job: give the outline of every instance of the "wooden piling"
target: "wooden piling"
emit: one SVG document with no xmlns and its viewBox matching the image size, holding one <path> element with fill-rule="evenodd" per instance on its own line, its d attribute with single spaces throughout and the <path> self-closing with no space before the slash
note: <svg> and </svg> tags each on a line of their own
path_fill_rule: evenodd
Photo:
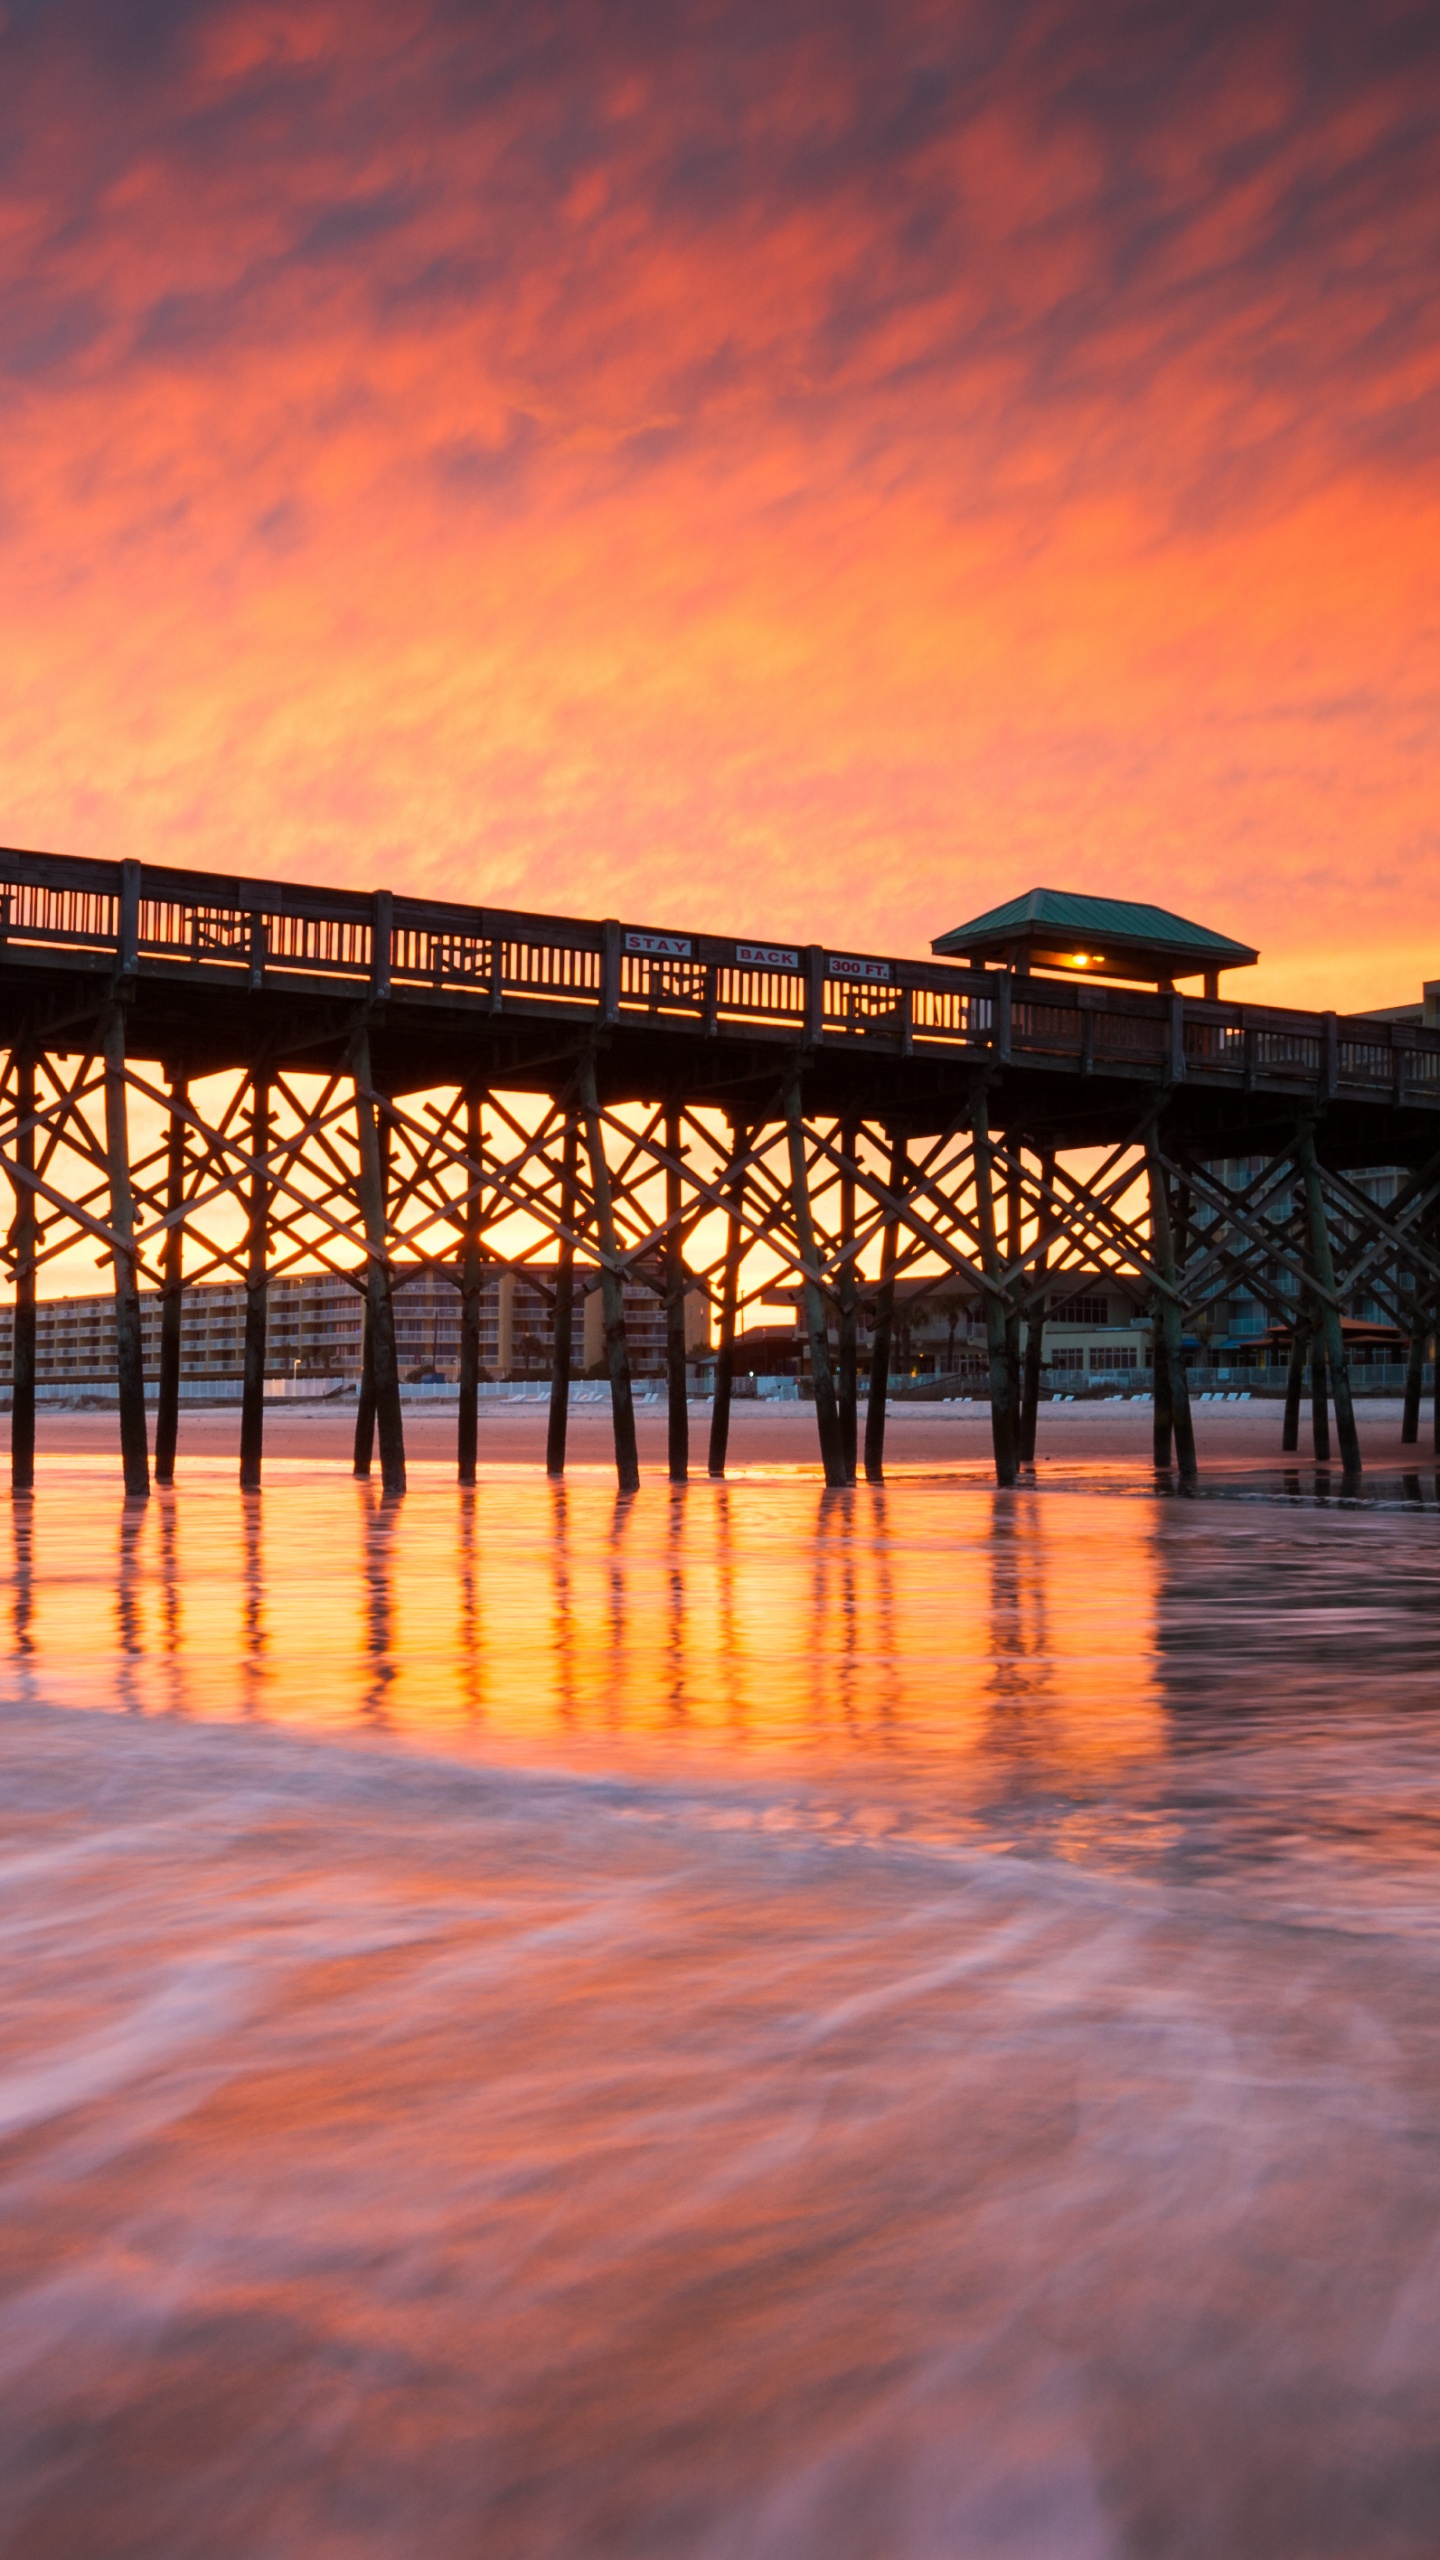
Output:
<svg viewBox="0 0 1440 2560">
<path fill-rule="evenodd" d="M 1182 1310 L 1176 1293 L 1177 1277 L 1175 1245 L 1168 1185 L 1154 1125 L 1146 1137 L 1146 1152 L 1152 1253 L 1159 1282 L 1159 1318 L 1176 1465 L 1182 1485 L 1195 1482 L 1198 1472 L 1191 1406 L 1184 1358 Z"/>
<path fill-rule="evenodd" d="M 893 1211 L 887 1211 L 881 1238 L 881 1265 L 876 1296 L 864 1444 L 864 1471 L 868 1483 L 884 1483 L 884 1450 L 894 1325 L 895 1278 L 898 1244 L 898 1220 Z M 892 1132 L 888 1188 L 894 1200 L 903 1199 L 908 1169 L 908 1155 L 905 1140 Z"/>
<path fill-rule="evenodd" d="M 1312 1124 L 1306 1123 L 1299 1134 L 1298 1157 L 1305 1193 L 1311 1249 L 1320 1307 L 1326 1359 L 1343 1474 L 1348 1479 L 1360 1477 L 1362 1462 L 1344 1342 L 1335 1289 L 1335 1275 L 1320 1172 Z"/>
<path fill-rule="evenodd" d="M 839 1307 L 837 1355 L 837 1397 L 842 1448 L 848 1481 L 855 1482 L 858 1439 L 858 1282 L 852 1249 L 856 1232 L 856 1167 L 860 1131 L 854 1122 L 846 1122 L 839 1133 L 844 1161 L 840 1181 L 840 1240 L 842 1255 L 837 1284 Z"/>
<path fill-rule="evenodd" d="M 369 1035 L 362 1031 L 352 1049 L 352 1071 L 355 1079 L 359 1166 L 357 1187 L 366 1243 L 367 1336 L 383 1489 L 387 1495 L 400 1495 L 407 1489 L 403 1426 L 388 1241 L 385 1153 L 372 1085 Z"/>
<path fill-rule="evenodd" d="M 1173 1460 L 1174 1417 L 1169 1354 L 1165 1336 L 1163 1314 L 1157 1294 L 1152 1310 L 1152 1385 L 1153 1415 L 1152 1462 L 1157 1471 L 1168 1472 Z"/>
<path fill-rule="evenodd" d="M 1005 1186 L 1006 1224 L 1005 1259 L 1012 1273 L 1017 1275 L 1012 1287 L 1018 1290 L 1020 1262 L 1023 1249 L 1023 1187 L 1021 1161 L 1023 1138 L 1005 1131 L 1008 1157 Z M 1007 1311 L 1005 1340 L 1010 1404 L 1014 1413 L 1017 1461 L 1023 1457 L 1023 1387 L 1021 1345 L 1021 1320 L 1017 1295 L 1012 1294 Z"/>
<path fill-rule="evenodd" d="M 611 1178 L 605 1153 L 594 1054 L 588 1051 L 579 1063 L 578 1094 L 585 1125 L 600 1265 L 607 1369 L 609 1373 L 617 1481 L 621 1491 L 628 1493 L 639 1489 L 638 1451 L 624 1311 L 623 1278 L 620 1270 Z"/>
<path fill-rule="evenodd" d="M 1282 1453 L 1298 1451 L 1300 1415 L 1306 1368 L 1310 1353 L 1312 1329 L 1308 1311 L 1297 1305 L 1294 1319 L 1288 1364 L 1282 1431 Z"/>
<path fill-rule="evenodd" d="M 1313 1455 L 1316 1460 L 1328 1463 L 1332 1455 L 1329 1419 L 1324 1339 L 1317 1329 L 1312 1335 L 1310 1347 L 1310 1377 Z"/>
<path fill-rule="evenodd" d="M 118 1003 L 110 1011 L 104 1035 L 104 1092 L 107 1163 L 114 1277 L 119 1422 L 123 1476 L 127 1497 L 148 1498 L 150 1483 L 141 1322 L 134 1236 L 135 1219 L 129 1150 L 124 1011 Z"/>
<path fill-rule="evenodd" d="M 820 1454 L 827 1487 L 842 1488 L 850 1481 L 842 1442 L 839 1409 L 830 1362 L 825 1304 L 819 1281 L 819 1258 L 809 1194 L 800 1071 L 797 1064 L 786 1081 L 785 1110 L 791 1185 L 791 1209 L 802 1272 L 802 1293 L 810 1349 Z"/>
<path fill-rule="evenodd" d="M 574 1235 L 578 1220 L 578 1122 L 573 1109 L 567 1111 L 562 1144 L 561 1189 L 561 1218 L 564 1230 L 559 1243 L 553 1318 L 553 1349 L 546 1460 L 547 1476 L 563 1478 L 566 1461 L 570 1377 L 573 1357 Z"/>
<path fill-rule="evenodd" d="M 16 1156 L 15 1209 L 10 1241 L 14 1262 L 15 1289 L 12 1376 L 11 1479 L 13 1493 L 30 1492 L 34 1481 L 36 1356 L 36 1264 L 38 1229 L 35 1189 L 21 1177 L 35 1170 L 36 1071 L 33 1052 L 22 1050 L 16 1057 Z"/>
<path fill-rule="evenodd" d="M 1412 1323 L 1408 1347 L 1401 1434 L 1402 1445 L 1418 1444 L 1424 1368 L 1428 1336 L 1428 1312 L 1417 1292 L 1412 1309 Z"/>
<path fill-rule="evenodd" d="M 461 1485 L 472 1485 L 476 1481 L 480 1326 L 482 1283 L 481 1235 L 484 1202 L 478 1190 L 465 1208 L 461 1250 L 460 1330 L 457 1428 L 457 1476 Z M 465 1097 L 465 1152 L 468 1164 L 467 1187 L 478 1179 L 475 1170 L 483 1161 L 482 1097 L 472 1089 Z"/>
<path fill-rule="evenodd" d="M 367 1479 L 372 1471 L 375 1435 L 375 1396 L 368 1286 L 361 1290 L 361 1345 L 355 1428 L 353 1444 L 353 1473 L 358 1478 Z"/>
<path fill-rule="evenodd" d="M 671 1482 L 686 1482 L 688 1475 L 688 1419 L 685 1328 L 686 1274 L 682 1226 L 682 1179 L 680 1161 L 684 1133 L 679 1107 L 673 1104 L 665 1114 L 665 1284 L 668 1472 Z"/>
<path fill-rule="evenodd" d="M 994 1151 L 989 1131 L 988 1099 L 983 1085 L 977 1088 L 971 1109 L 977 1215 L 982 1268 L 991 1285 L 984 1291 L 991 1399 L 992 1446 L 997 1484 L 1005 1488 L 1018 1481 L 1018 1415 L 1013 1388 L 1010 1333 L 1010 1305 L 1002 1285 L 1003 1269 L 997 1230 L 994 1176 Z"/>
<path fill-rule="evenodd" d="M 743 1168 L 733 1172 L 727 1188 L 727 1228 L 707 1467 L 710 1477 L 723 1477 L 726 1467 L 733 1382 L 734 1349 L 738 1316 L 739 1276 L 743 1245 L 743 1209 L 745 1182 Z M 749 1127 L 731 1123 L 731 1158 L 740 1169 L 751 1145 Z"/>
<path fill-rule="evenodd" d="M 249 1137 L 252 1163 L 247 1195 L 247 1256 L 240 1437 L 239 1481 L 243 1489 L 258 1489 L 262 1479 L 265 1374 L 268 1330 L 268 1267 L 270 1103 L 268 1078 L 258 1074 L 252 1081 Z"/>
<path fill-rule="evenodd" d="M 173 1484 L 178 1444 L 178 1421 L 183 1329 L 183 1216 L 188 1155 L 188 1130 L 184 1114 L 188 1104 L 188 1079 L 177 1075 L 171 1082 L 167 1128 L 166 1199 L 167 1223 L 162 1258 L 162 1283 L 160 1309 L 159 1370 L 154 1459 L 155 1482 L 162 1487 Z"/>
<path fill-rule="evenodd" d="M 1049 1245 L 1042 1248 L 1037 1268 L 1040 1276 L 1039 1292 L 1031 1301 L 1027 1319 L 1020 1420 L 1019 1451 L 1021 1464 L 1034 1464 L 1036 1452 L 1041 1371 L 1043 1363 L 1043 1339 L 1049 1299 L 1043 1282 L 1049 1267 Z M 1048 1147 L 1041 1152 L 1041 1205 L 1037 1214 L 1042 1224 L 1049 1214 L 1044 1199 L 1054 1180 L 1054 1150 Z"/>
</svg>

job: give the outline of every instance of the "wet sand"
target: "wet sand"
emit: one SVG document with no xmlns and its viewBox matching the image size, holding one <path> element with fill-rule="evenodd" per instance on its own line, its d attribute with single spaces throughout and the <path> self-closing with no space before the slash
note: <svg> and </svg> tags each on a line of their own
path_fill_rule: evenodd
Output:
<svg viewBox="0 0 1440 2560">
<path fill-rule="evenodd" d="M 1046 1405 L 1040 1415 L 1035 1477 L 1097 1470 L 1148 1473 L 1151 1463 L 1152 1407 L 1140 1399 L 1111 1403 Z M 1269 1401 L 1196 1403 L 1196 1436 L 1202 1475 L 1248 1476 L 1313 1464 L 1307 1407 L 1297 1457 L 1287 1461 L 1280 1448 L 1282 1407 Z M 973 1403 L 892 1407 L 885 1437 L 889 1470 L 985 1469 L 990 1455 L 989 1408 Z M 728 1470 L 819 1467 L 813 1406 L 740 1401 L 733 1407 Z M 349 1464 L 354 1429 L 354 1404 L 267 1407 L 266 1451 L 273 1458 Z M 1357 1408 L 1365 1466 L 1383 1476 L 1434 1468 L 1435 1456 L 1428 1397 L 1418 1449 L 1402 1446 L 1400 1399 L 1362 1401 Z M 479 1450 L 481 1464 L 542 1466 L 547 1412 L 543 1403 L 514 1404 L 496 1399 L 480 1405 Z M 42 1411 L 37 1424 L 38 1452 L 75 1456 L 117 1449 L 117 1423 L 114 1411 Z M 238 1406 L 182 1411 L 180 1456 L 221 1457 L 238 1452 Z M 404 1411 L 407 1454 L 417 1462 L 443 1463 L 454 1457 L 455 1407 L 413 1404 Z M 574 1468 L 606 1467 L 612 1454 L 608 1407 L 584 1404 L 570 1413 L 568 1456 Z M 667 1418 L 663 1402 L 640 1402 L 636 1412 L 642 1470 L 665 1472 Z M 691 1467 L 705 1472 L 711 1406 L 697 1401 L 689 1406 Z M 9 1447 L 7 1416 L 0 1447 Z"/>
<path fill-rule="evenodd" d="M 738 1417 L 736 1479 L 616 1496 L 602 1414 L 579 1425 L 592 1453 L 561 1486 L 540 1471 L 542 1413 L 487 1416 L 480 1484 L 457 1490 L 445 1415 L 416 1416 L 409 1497 L 350 1480 L 344 1414 L 277 1415 L 263 1496 L 236 1486 L 233 1413 L 189 1417 L 176 1495 L 125 1502 L 107 1415 L 52 1417 L 35 1501 L 0 1502 L 0 1906 L 0 2541 L 9 2560 L 1137 2560 L 1432 2560 L 1440 2492 L 1434 2413 L 1440 2388 L 1440 1550 L 1429 1518 L 1253 1497 L 1279 1416 L 1205 1410 L 1208 1501 L 1152 1499 L 1143 1408 L 1054 1412 L 1037 1493 L 1001 1494 L 984 1480 L 984 1414 L 904 1414 L 893 1481 L 836 1497 L 817 1483 L 803 1411 Z"/>
</svg>

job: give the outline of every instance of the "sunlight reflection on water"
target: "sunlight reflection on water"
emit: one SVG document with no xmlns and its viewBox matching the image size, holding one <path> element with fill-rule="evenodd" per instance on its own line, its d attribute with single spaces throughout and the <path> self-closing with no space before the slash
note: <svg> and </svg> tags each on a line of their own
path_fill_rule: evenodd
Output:
<svg viewBox="0 0 1440 2560">
<path fill-rule="evenodd" d="M 601 1475 L 492 1470 L 470 1496 L 425 1466 L 398 1507 L 331 1468 L 278 1462 L 258 1500 L 198 1461 L 174 1496 L 127 1509 L 99 1462 L 56 1461 L 10 1518 L 0 2101 L 0 2486 L 9 2552 L 188 2555 L 717 2555 L 724 2560 L 1429 2553 L 1439 2506 L 1440 2229 L 1436 1559 L 1429 1523 L 907 1483 L 839 1496 L 785 1474 L 619 1502 Z"/>
</svg>

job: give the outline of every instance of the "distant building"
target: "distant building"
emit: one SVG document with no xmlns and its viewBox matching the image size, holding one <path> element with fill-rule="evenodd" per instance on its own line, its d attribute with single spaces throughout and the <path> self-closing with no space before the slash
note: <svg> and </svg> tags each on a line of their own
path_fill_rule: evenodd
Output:
<svg viewBox="0 0 1440 2560">
<path fill-rule="evenodd" d="M 323 1386 L 358 1379 L 362 1351 L 362 1301 L 356 1288 L 341 1275 L 321 1273 L 272 1278 L 268 1287 L 266 1376 Z M 484 1271 L 479 1308 L 481 1375 L 495 1380 L 547 1376 L 552 1362 L 554 1265 L 490 1266 Z M 458 1379 L 461 1308 L 456 1265 L 410 1271 L 396 1270 L 394 1303 L 400 1371 L 405 1381 Z M 42 1387 L 110 1386 L 116 1377 L 113 1293 L 42 1300 L 37 1309 L 37 1383 Z M 240 1282 L 187 1286 L 182 1297 L 182 1379 L 193 1388 L 239 1381 L 242 1374 L 246 1290 Z M 625 1283 L 625 1313 L 632 1371 L 641 1377 L 664 1374 L 666 1326 L 663 1299 L 642 1277 Z M 572 1375 L 599 1375 L 604 1369 L 603 1305 L 597 1272 L 577 1268 Z M 686 1305 L 687 1348 L 692 1362 L 704 1362 L 709 1352 L 709 1306 L 703 1290 L 691 1290 Z M 141 1292 L 142 1339 L 147 1377 L 159 1375 L 160 1293 Z M 8 1377 L 13 1360 L 13 1306 L 0 1307 L 0 1373 Z"/>
<path fill-rule="evenodd" d="M 1086 1386 L 1149 1386 L 1152 1330 L 1144 1283 L 1108 1271 L 1070 1272 L 1052 1281 L 1042 1335 L 1042 1376 L 1055 1393 L 1075 1392 Z M 974 1283 L 955 1277 L 902 1277 L 896 1282 L 890 1375 L 897 1381 L 950 1378 L 980 1385 L 989 1375 L 983 1298 Z M 861 1367 L 868 1367 L 875 1315 L 874 1283 L 862 1283 L 856 1311 Z M 764 1304 L 799 1308 L 799 1284 L 782 1282 L 764 1293 Z M 808 1346 L 797 1320 L 790 1363 L 798 1375 L 809 1369 Z M 767 1366 L 778 1366 L 775 1335 L 766 1332 Z M 831 1310 L 830 1339 L 836 1340 L 836 1317 Z"/>
<path fill-rule="evenodd" d="M 1424 981 L 1421 1000 L 1384 1008 L 1369 1008 L 1361 1018 L 1392 1022 L 1417 1022 L 1428 1028 L 1440 1028 L 1440 980 Z"/>
</svg>

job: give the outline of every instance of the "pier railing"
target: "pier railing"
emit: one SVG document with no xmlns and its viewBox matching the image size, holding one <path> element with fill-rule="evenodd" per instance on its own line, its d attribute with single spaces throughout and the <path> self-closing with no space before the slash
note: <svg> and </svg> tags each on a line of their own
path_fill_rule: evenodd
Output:
<svg viewBox="0 0 1440 2560">
<path fill-rule="evenodd" d="M 886 955 L 430 901 L 241 878 L 132 862 L 118 862 L 0 850 L 0 961 L 106 971 L 123 981 L 159 977 L 241 988 L 352 995 L 363 1001 L 470 1007 L 487 1016 L 790 1040 L 823 1047 L 867 1044 L 892 1054 L 972 1053 L 1087 1075 L 1130 1075 L 1335 1098 L 1341 1093 L 1440 1108 L 1440 1033 L 1425 1026 L 1022 976 Z"/>
<path fill-rule="evenodd" d="M 220 1274 L 244 1287 L 241 1481 L 259 1483 L 270 1281 L 305 1268 L 337 1272 L 363 1293 L 366 1390 L 357 1409 L 357 1466 L 378 1427 L 386 1488 L 405 1482 L 394 1293 L 406 1264 L 459 1274 L 462 1326 L 457 1465 L 474 1480 L 481 1275 L 489 1259 L 546 1255 L 554 1264 L 555 1350 L 549 1465 L 562 1466 L 578 1263 L 599 1276 L 583 1310 L 604 1320 L 587 1358 L 607 1365 L 621 1487 L 639 1482 L 624 1289 L 639 1276 L 663 1303 L 670 1472 L 684 1475 L 687 1309 L 698 1291 L 715 1322 L 718 1394 L 708 1464 L 721 1473 L 737 1331 L 745 1306 L 779 1274 L 803 1308 L 825 1476 L 837 1488 L 858 1469 L 861 1290 L 874 1292 L 877 1344 L 894 1333 L 897 1287 L 959 1287 L 983 1315 L 997 1472 L 1008 1485 L 1033 1449 L 1046 1299 L 1087 1279 L 1114 1280 L 1152 1315 L 1157 1460 L 1194 1475 L 1184 1326 L 1222 1322 L 1221 1301 L 1252 1299 L 1272 1328 L 1299 1327 L 1283 1428 L 1294 1435 L 1303 1364 L 1328 1378 L 1344 1472 L 1359 1471 L 1345 1310 L 1406 1341 L 1406 1434 L 1412 1440 L 1440 1281 L 1440 1032 L 1421 1023 L 1286 1009 L 821 946 L 353 892 L 151 865 L 0 851 L 0 978 L 9 1029 L 0 1071 L 0 1172 L 11 1201 L 0 1266 L 14 1281 L 12 1482 L 33 1481 L 38 1274 L 78 1247 L 111 1265 L 124 1480 L 133 1493 L 149 1485 L 141 1283 L 161 1291 L 157 1472 L 174 1472 L 184 1288 Z M 864 1468 L 882 1470 L 886 1352 L 866 1423 Z M 1383 1202 L 1354 1167 L 1395 1168 Z"/>
</svg>

